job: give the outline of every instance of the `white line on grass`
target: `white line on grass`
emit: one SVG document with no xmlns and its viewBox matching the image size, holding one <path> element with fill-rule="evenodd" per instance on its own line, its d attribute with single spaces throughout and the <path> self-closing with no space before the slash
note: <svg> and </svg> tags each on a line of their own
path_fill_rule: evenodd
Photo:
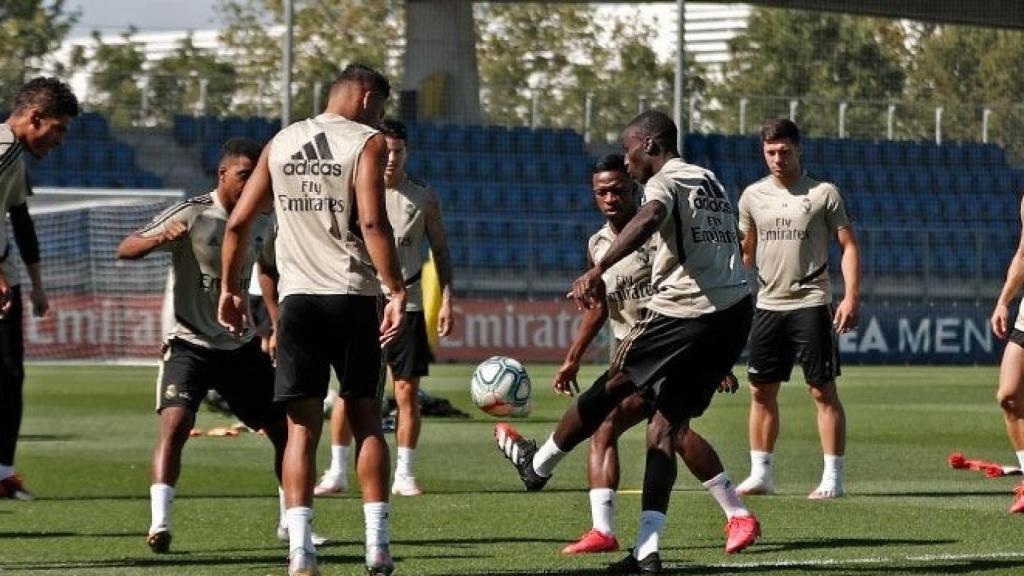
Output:
<svg viewBox="0 0 1024 576">
<path fill-rule="evenodd" d="M 840 559 L 832 558 L 805 560 L 788 560 L 757 562 L 739 562 L 711 564 L 707 567 L 729 569 L 762 568 L 814 567 L 823 566 L 881 564 L 920 563 L 929 563 L 947 561 L 962 561 L 1024 558 L 1024 552 L 994 552 L 985 554 L 932 554 L 896 557 L 875 557 Z"/>
</svg>

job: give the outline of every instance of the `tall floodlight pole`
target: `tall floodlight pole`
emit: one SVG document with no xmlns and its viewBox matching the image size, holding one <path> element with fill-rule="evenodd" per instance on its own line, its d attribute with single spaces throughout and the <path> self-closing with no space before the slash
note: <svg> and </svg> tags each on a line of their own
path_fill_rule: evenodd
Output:
<svg viewBox="0 0 1024 576">
<path fill-rule="evenodd" d="M 286 127 L 290 124 L 293 46 L 293 24 L 294 0 L 284 0 L 283 6 L 285 27 L 282 42 L 283 55 L 282 62 L 281 114 L 281 127 Z"/>
<path fill-rule="evenodd" d="M 684 154 L 684 135 L 688 128 L 684 122 L 685 116 L 685 97 L 686 83 L 685 79 L 686 69 L 685 26 L 685 0 L 676 0 L 678 17 L 677 50 L 675 66 L 674 93 L 674 118 L 678 129 L 677 144 L 680 154 Z"/>
</svg>

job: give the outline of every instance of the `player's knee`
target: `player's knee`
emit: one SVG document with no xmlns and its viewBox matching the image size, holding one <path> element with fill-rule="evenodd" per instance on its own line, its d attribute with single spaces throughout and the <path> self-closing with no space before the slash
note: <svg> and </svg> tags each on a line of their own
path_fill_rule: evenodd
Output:
<svg viewBox="0 0 1024 576">
<path fill-rule="evenodd" d="M 1015 416 L 1019 418 L 1024 417 L 1021 410 L 1022 406 L 1017 395 L 1007 393 L 1002 390 L 998 390 L 996 397 L 997 401 L 1002 410 L 1008 415 Z"/>
<path fill-rule="evenodd" d="M 752 401 L 756 404 L 764 406 L 775 406 L 777 402 L 778 387 L 763 385 L 756 385 L 752 384 L 750 387 Z"/>
</svg>

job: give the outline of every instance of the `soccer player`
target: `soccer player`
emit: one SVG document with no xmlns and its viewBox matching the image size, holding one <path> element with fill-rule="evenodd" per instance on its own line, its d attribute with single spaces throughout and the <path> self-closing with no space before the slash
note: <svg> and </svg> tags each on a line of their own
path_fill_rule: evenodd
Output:
<svg viewBox="0 0 1024 576">
<path fill-rule="evenodd" d="M 380 347 L 389 344 L 404 328 L 406 296 L 386 210 L 384 191 L 385 139 L 377 130 L 391 87 L 383 75 L 367 66 L 348 65 L 332 84 L 325 112 L 282 129 L 266 147 L 225 230 L 220 321 L 238 332 L 247 323 L 246 297 L 240 282 L 244 247 L 258 214 L 274 206 L 278 228 L 275 246 L 280 304 L 276 328 L 277 358 L 276 400 L 286 403 L 289 432 L 283 474 L 290 542 L 289 575 L 310 575 L 319 573 L 310 530 L 316 450 L 322 427 L 322 407 L 332 366 L 337 374 L 356 441 L 357 469 L 363 495 L 366 536 L 365 560 L 370 576 L 391 574 L 395 568 L 389 552 L 388 447 L 381 428 L 383 376 Z M 391 293 L 381 318 L 381 282 Z"/>
<path fill-rule="evenodd" d="M 771 175 L 747 187 L 738 204 L 745 265 L 756 266 L 760 286 L 749 346 L 748 372 L 752 395 L 749 423 L 751 473 L 738 487 L 740 494 L 771 494 L 774 489 L 772 466 L 780 419 L 777 400 L 781 382 L 789 380 L 795 358 L 799 362 L 817 410 L 817 424 L 824 457 L 824 469 L 820 484 L 808 495 L 812 500 L 842 497 L 846 422 L 844 410 L 837 392 L 836 378 L 840 373 L 836 336 L 857 327 L 860 283 L 858 243 L 842 197 L 834 185 L 810 178 L 801 167 L 800 131 L 792 121 L 785 119 L 766 121 L 761 132 L 763 154 Z M 842 250 L 841 266 L 845 287 L 845 296 L 833 312 L 828 250 L 830 239 L 836 238 Z"/>
<path fill-rule="evenodd" d="M 1001 339 L 1009 338 L 1005 347 L 1000 367 L 999 382 L 996 398 L 1003 412 L 1007 433 L 1022 469 L 1024 469 L 1024 306 L 1020 307 L 1015 323 L 1011 326 L 1009 322 L 1009 306 L 1019 293 L 1024 285 L 1024 236 L 1023 234 L 1008 269 L 1006 278 L 991 318 L 991 325 L 994 333 Z M 1024 512 L 1024 482 L 1015 489 L 1015 500 L 1009 509 L 1010 513 L 1019 514 Z M 1019 214 L 1024 231 L 1024 203 L 1022 203 Z"/>
<path fill-rule="evenodd" d="M 566 411 L 552 435 L 540 447 L 500 425 L 494 430 L 500 451 L 513 463 L 528 490 L 539 490 L 548 481 L 557 463 L 573 448 L 593 434 L 623 399 L 638 392 L 653 398 L 654 409 L 648 423 L 646 463 L 639 530 L 635 547 L 623 560 L 608 567 L 612 573 L 661 573 L 659 542 L 676 473 L 674 441 L 688 430 L 690 420 L 704 413 L 716 390 L 737 360 L 746 342 L 752 315 L 751 294 L 744 275 L 733 207 L 713 172 L 683 162 L 676 147 L 677 128 L 666 114 L 649 110 L 636 117 L 622 133 L 627 169 L 631 177 L 646 185 L 644 205 L 622 230 L 597 262 L 573 283 L 572 294 L 578 305 L 588 308 L 599 304 L 601 276 L 658 233 L 663 243 L 652 259 L 652 286 L 656 287 L 645 312 L 622 341 L 609 370 Z"/>
<path fill-rule="evenodd" d="M 580 327 L 555 378 L 554 387 L 558 393 L 571 395 L 579 389 L 576 380 L 581 358 L 606 320 L 610 320 L 613 335 L 619 345 L 641 316 L 653 293 L 651 282 L 651 263 L 659 245 L 658 236 L 652 236 L 646 243 L 611 267 L 603 274 L 594 307 L 587 309 Z M 618 437 L 627 430 L 651 415 L 651 404 L 637 393 L 621 401 L 592 436 L 588 452 L 589 495 L 593 522 L 591 530 L 561 551 L 566 554 L 613 551 L 619 548 L 614 532 L 615 502 L 619 481 Z M 711 493 L 726 515 L 727 553 L 738 552 L 753 543 L 759 532 L 759 522 L 742 504 L 713 447 L 692 429 L 688 429 L 677 442 L 676 450 L 693 473 Z M 627 174 L 623 155 L 611 154 L 599 160 L 592 170 L 592 187 L 595 204 L 606 220 L 605 225 L 588 240 L 588 266 L 600 260 L 610 245 L 637 211 L 637 187 Z M 731 374 L 726 379 L 735 384 Z"/>
<path fill-rule="evenodd" d="M 67 85 L 54 78 L 39 77 L 27 82 L 18 92 L 10 116 L 0 127 L 0 497 L 18 500 L 33 500 L 34 496 L 25 486 L 15 469 L 15 454 L 23 411 L 24 347 L 22 319 L 23 311 L 18 272 L 5 227 L 8 214 L 21 258 L 26 266 L 32 287 L 29 295 L 34 316 L 42 317 L 49 307 L 41 276 L 39 247 L 33 223 L 28 211 L 27 197 L 32 194 L 23 151 L 39 159 L 61 144 L 72 119 L 79 114 L 79 105 L 76 97 Z"/>
<path fill-rule="evenodd" d="M 139 259 L 158 249 L 171 252 L 171 287 L 173 319 L 160 372 L 157 412 L 160 416 L 160 434 L 151 462 L 151 522 L 146 542 L 155 553 L 167 553 L 171 543 L 171 506 L 181 468 L 181 456 L 200 404 L 210 389 L 215 389 L 227 402 L 233 413 L 251 428 L 264 430 L 275 449 L 274 469 L 280 480 L 282 458 L 287 438 L 283 407 L 273 402 L 274 371 L 270 358 L 261 350 L 260 337 L 248 327 L 237 338 L 217 322 L 217 307 L 224 227 L 259 157 L 261 147 L 254 140 L 233 137 L 223 145 L 218 170 L 217 188 L 213 192 L 175 204 L 157 216 L 144 227 L 124 239 L 118 249 L 118 258 Z M 244 254 L 249 270 L 262 255 L 272 229 L 270 215 L 261 215 L 254 227 L 253 237 Z M 247 285 L 251 278 L 247 276 L 241 280 Z"/>
<path fill-rule="evenodd" d="M 408 155 L 406 126 L 395 120 L 387 119 L 380 125 L 389 151 L 385 174 L 387 216 L 394 230 L 395 243 L 408 296 L 406 330 L 384 350 L 384 356 L 391 370 L 398 410 L 396 471 L 391 491 L 395 495 L 416 496 L 422 493 L 414 472 L 416 449 L 422 423 L 418 398 L 420 379 L 427 375 L 432 358 L 423 306 L 421 279 L 425 240 L 434 255 L 442 297 L 437 329 L 440 336 L 448 336 L 452 327 L 452 274 L 447 239 L 442 219 L 440 203 L 437 193 L 423 182 L 407 174 L 405 168 Z M 345 420 L 344 399 L 339 395 L 331 414 L 332 462 L 313 492 L 317 495 L 341 494 L 347 483 L 347 452 L 351 436 Z"/>
</svg>

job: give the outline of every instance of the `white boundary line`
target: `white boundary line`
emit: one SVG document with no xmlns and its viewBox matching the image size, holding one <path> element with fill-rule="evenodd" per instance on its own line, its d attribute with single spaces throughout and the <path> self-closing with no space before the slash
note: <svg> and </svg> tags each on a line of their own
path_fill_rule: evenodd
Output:
<svg viewBox="0 0 1024 576">
<path fill-rule="evenodd" d="M 739 569 L 759 568 L 822 567 L 850 565 L 894 564 L 899 565 L 909 563 L 931 563 L 945 561 L 983 560 L 1000 559 L 1024 559 L 1024 552 L 992 552 L 994 553 L 960 554 L 929 554 L 921 555 L 834 559 L 787 560 L 756 562 L 738 562 L 707 564 L 706 566 L 712 568 Z"/>
</svg>

